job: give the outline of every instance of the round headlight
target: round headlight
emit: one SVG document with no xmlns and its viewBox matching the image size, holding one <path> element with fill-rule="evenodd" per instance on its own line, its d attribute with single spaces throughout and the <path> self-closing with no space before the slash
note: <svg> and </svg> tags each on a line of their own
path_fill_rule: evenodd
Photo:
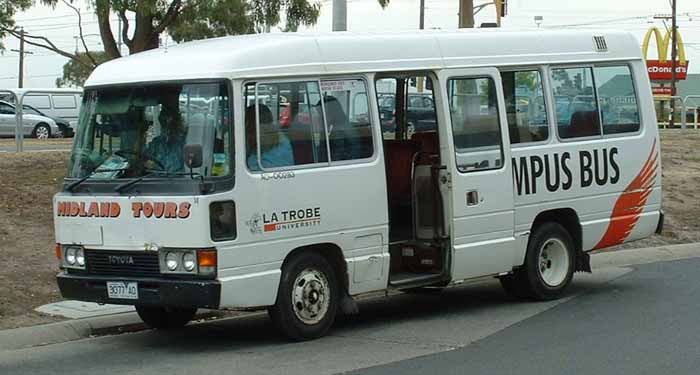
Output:
<svg viewBox="0 0 700 375">
<path fill-rule="evenodd" d="M 67 249 L 65 258 L 66 262 L 70 265 L 74 265 L 76 262 L 76 248 L 75 248 L 72 247 Z"/>
<path fill-rule="evenodd" d="M 76 250 L 76 261 L 78 265 L 82 267 L 85 266 L 85 259 L 84 252 L 82 248 Z"/>
<path fill-rule="evenodd" d="M 186 271 L 190 272 L 194 270 L 196 265 L 196 258 L 193 252 L 188 252 L 183 255 L 183 266 Z"/>
<path fill-rule="evenodd" d="M 170 271 L 174 271 L 177 269 L 178 265 L 178 259 L 177 254 L 172 252 L 167 252 L 165 260 L 166 266 Z"/>
</svg>

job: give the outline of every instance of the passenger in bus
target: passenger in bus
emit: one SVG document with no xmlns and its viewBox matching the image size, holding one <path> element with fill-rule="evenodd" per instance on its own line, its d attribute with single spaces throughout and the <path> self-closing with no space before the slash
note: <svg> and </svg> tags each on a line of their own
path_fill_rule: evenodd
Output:
<svg viewBox="0 0 700 375">
<path fill-rule="evenodd" d="M 325 96 L 323 100 L 325 109 L 331 150 L 331 157 L 333 161 L 342 160 L 350 160 L 362 157 L 363 151 L 360 142 L 360 136 L 357 130 L 351 126 L 345 113 L 339 101 L 333 96 Z M 318 107 L 320 108 L 320 102 Z"/>
<path fill-rule="evenodd" d="M 260 171 L 260 164 L 265 168 L 276 168 L 294 165 L 294 157 L 291 142 L 280 128 L 273 125 L 273 116 L 271 111 L 266 105 L 260 104 L 259 109 L 261 137 L 261 163 L 258 162 L 257 147 L 256 124 L 256 109 L 255 104 L 247 107 L 245 116 L 246 132 L 247 164 L 250 170 L 255 171 Z"/>
<path fill-rule="evenodd" d="M 161 129 L 161 133 L 157 136 L 147 145 L 145 153 L 148 159 L 146 162 L 146 167 L 154 170 L 162 170 L 168 172 L 180 172 L 184 170 L 184 160 L 183 151 L 185 143 L 186 130 L 179 109 L 177 102 L 163 105 L 158 118 Z"/>
</svg>

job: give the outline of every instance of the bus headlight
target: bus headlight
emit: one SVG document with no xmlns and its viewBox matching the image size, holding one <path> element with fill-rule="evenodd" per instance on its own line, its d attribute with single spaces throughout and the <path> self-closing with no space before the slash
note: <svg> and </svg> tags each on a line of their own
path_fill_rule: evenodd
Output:
<svg viewBox="0 0 700 375">
<path fill-rule="evenodd" d="M 61 266 L 64 268 L 84 270 L 86 265 L 86 260 L 84 250 L 81 246 L 70 245 L 68 246 L 60 246 L 63 254 L 59 254 L 57 249 L 57 256 L 61 256 Z"/>
<path fill-rule="evenodd" d="M 190 272 L 194 270 L 196 266 L 196 258 L 194 254 L 194 252 L 185 252 L 183 256 L 183 267 L 186 271 Z"/>
<path fill-rule="evenodd" d="M 217 272 L 217 254 L 216 249 L 212 248 L 195 249 L 187 248 L 189 249 L 168 248 L 159 252 L 160 273 L 168 275 L 187 275 L 211 278 L 215 277 Z"/>
<path fill-rule="evenodd" d="M 65 259 L 66 263 L 70 266 L 72 266 L 76 264 L 76 257 L 77 249 L 73 247 L 69 247 L 66 251 Z"/>
<path fill-rule="evenodd" d="M 76 251 L 76 256 L 75 254 L 76 259 L 76 263 L 81 267 L 84 267 L 85 265 L 85 258 L 84 251 L 82 248 L 78 248 Z"/>
<path fill-rule="evenodd" d="M 166 267 L 167 267 L 169 271 L 175 271 L 178 267 L 178 257 L 176 253 L 172 252 L 168 252 L 166 255 L 165 260 Z"/>
</svg>

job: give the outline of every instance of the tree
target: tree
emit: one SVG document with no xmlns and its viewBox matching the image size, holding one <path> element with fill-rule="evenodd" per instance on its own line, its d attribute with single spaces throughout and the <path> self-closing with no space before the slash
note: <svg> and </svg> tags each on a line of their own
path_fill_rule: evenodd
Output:
<svg viewBox="0 0 700 375">
<path fill-rule="evenodd" d="M 122 57 L 112 30 L 111 16 L 115 13 L 122 23 L 122 39 L 131 54 L 157 48 L 161 34 L 167 30 L 177 42 L 227 35 L 267 30 L 281 22 L 282 14 L 286 14 L 285 23 L 285 30 L 294 31 L 301 25 L 311 25 L 316 23 L 320 12 L 320 5 L 312 0 L 91 0 L 90 9 L 95 13 L 105 54 L 107 60 Z M 50 50 L 88 68 L 94 69 L 99 63 L 89 50 L 83 38 L 80 10 L 73 4 L 73 0 L 13 0 L 11 5 L 6 5 L 4 0 L 0 7 L 0 16 L 10 20 L 0 24 L 0 33 L 7 33 L 19 38 L 21 32 L 14 27 L 11 18 L 17 10 L 25 9 L 36 1 L 55 6 L 61 3 L 75 11 L 78 16 L 79 35 L 83 45 L 84 55 L 60 49 L 45 36 L 25 34 L 25 43 Z M 127 16 L 133 13 L 133 21 Z"/>
<path fill-rule="evenodd" d="M 31 0 L 13 0 L 9 1 L 5 0 L 0 1 L 0 52 L 4 51 L 4 46 L 1 40 L 7 35 L 6 29 L 10 29 L 14 28 L 14 22 L 13 18 L 16 12 L 24 10 L 28 8 L 32 5 L 33 1 Z"/>
<path fill-rule="evenodd" d="M 94 68 L 89 67 L 88 58 L 84 52 L 77 53 L 78 58 L 83 60 L 87 63 L 78 63 L 76 60 L 70 59 L 63 67 L 63 74 L 61 78 L 56 79 L 55 83 L 57 87 L 82 87 Z M 95 60 L 99 64 L 107 60 L 106 52 L 101 51 L 94 51 L 90 53 Z"/>
</svg>

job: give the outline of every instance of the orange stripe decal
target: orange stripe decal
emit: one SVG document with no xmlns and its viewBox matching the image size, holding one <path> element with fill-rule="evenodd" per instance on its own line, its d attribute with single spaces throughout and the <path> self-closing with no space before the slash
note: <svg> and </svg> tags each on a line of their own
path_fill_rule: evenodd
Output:
<svg viewBox="0 0 700 375">
<path fill-rule="evenodd" d="M 648 198 L 652 191 L 657 176 L 658 158 L 658 153 L 656 149 L 656 140 L 654 140 L 651 151 L 644 165 L 638 174 L 622 193 L 616 202 L 611 215 L 610 223 L 605 233 L 594 249 L 599 249 L 623 243 L 632 231 L 639 219 Z"/>
</svg>

